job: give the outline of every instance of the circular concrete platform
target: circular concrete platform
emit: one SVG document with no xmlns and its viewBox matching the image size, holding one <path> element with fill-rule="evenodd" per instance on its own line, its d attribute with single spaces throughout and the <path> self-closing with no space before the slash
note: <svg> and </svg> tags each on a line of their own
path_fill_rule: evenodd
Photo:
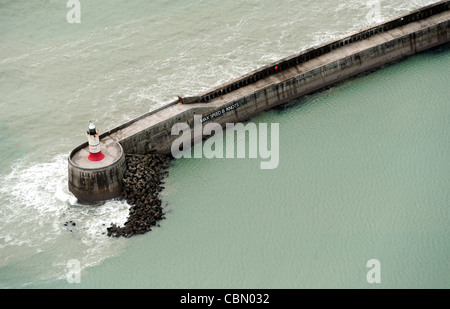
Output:
<svg viewBox="0 0 450 309">
<path fill-rule="evenodd" d="M 69 189 L 81 203 L 93 204 L 118 197 L 122 189 L 122 182 L 126 169 L 125 155 L 120 144 L 110 140 L 104 142 L 100 142 L 101 146 L 101 150 L 105 156 L 103 160 L 99 161 L 91 161 L 88 159 L 89 153 L 88 143 L 83 144 L 74 149 L 70 154 L 68 159 L 69 163 Z"/>
</svg>

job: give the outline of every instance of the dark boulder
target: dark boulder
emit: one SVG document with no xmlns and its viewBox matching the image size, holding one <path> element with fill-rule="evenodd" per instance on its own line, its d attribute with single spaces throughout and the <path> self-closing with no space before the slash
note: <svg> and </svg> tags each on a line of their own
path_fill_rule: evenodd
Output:
<svg viewBox="0 0 450 309">
<path fill-rule="evenodd" d="M 171 157 L 168 155 L 164 155 L 153 153 L 146 155 L 127 155 L 126 159 L 127 167 L 127 171 L 123 180 L 123 189 L 120 197 L 125 200 L 131 205 L 128 218 L 123 227 L 119 227 L 114 224 L 107 228 L 107 235 L 115 237 L 130 237 L 134 235 L 141 235 L 151 230 L 151 226 L 156 225 L 157 221 L 164 219 L 162 205 L 159 194 L 163 189 L 163 180 L 168 174 L 167 170 Z"/>
</svg>

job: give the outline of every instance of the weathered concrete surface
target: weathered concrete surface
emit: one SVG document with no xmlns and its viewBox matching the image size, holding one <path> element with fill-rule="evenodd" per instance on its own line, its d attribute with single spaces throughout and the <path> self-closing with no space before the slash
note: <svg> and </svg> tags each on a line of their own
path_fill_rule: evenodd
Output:
<svg viewBox="0 0 450 309">
<path fill-rule="evenodd" d="M 427 49 L 446 43 L 450 41 L 450 1 L 442 1 L 437 3 L 350 34 L 344 37 L 307 50 L 299 54 L 288 57 L 231 81 L 213 88 L 197 96 L 183 99 L 183 104 L 177 100 L 109 131 L 100 136 L 102 143 L 109 144 L 120 143 L 125 153 L 145 154 L 152 150 L 162 153 L 170 153 L 171 144 L 178 136 L 171 136 L 171 128 L 175 123 L 186 122 L 193 128 L 193 115 L 202 115 L 205 119 L 204 123 L 211 121 L 219 123 L 223 126 L 227 123 L 234 123 L 246 120 L 259 113 L 364 72 Z M 73 157 L 82 156 L 82 151 L 86 152 L 87 145 L 73 152 Z M 72 191 L 78 198 L 79 190 L 76 194 L 68 184 Z"/>
<path fill-rule="evenodd" d="M 84 144 L 74 150 L 69 156 L 69 189 L 77 198 L 80 202 L 90 204 L 114 198 L 120 195 L 122 188 L 122 180 L 126 171 L 125 154 L 119 143 L 107 143 L 101 142 L 102 151 L 105 155 L 104 159 L 100 161 L 89 161 L 87 158 L 89 154 L 88 147 Z"/>
<path fill-rule="evenodd" d="M 450 33 L 449 28 L 450 12 L 446 11 L 427 19 L 405 25 L 344 46 L 312 59 L 268 76 L 262 79 L 210 100 L 206 103 L 181 104 L 176 101 L 155 112 L 150 113 L 112 132 L 102 135 L 103 139 L 122 143 L 125 152 L 144 154 L 151 149 L 164 153 L 170 152 L 170 145 L 177 136 L 171 136 L 170 130 L 176 122 L 186 122 L 192 125 L 193 115 L 208 115 L 234 105 L 240 105 L 231 111 L 209 119 L 221 123 L 243 121 L 261 112 L 366 71 L 433 47 L 448 42 Z M 198 96 L 201 97 L 212 92 L 208 91 Z M 221 84 L 217 89 L 225 87 Z"/>
</svg>

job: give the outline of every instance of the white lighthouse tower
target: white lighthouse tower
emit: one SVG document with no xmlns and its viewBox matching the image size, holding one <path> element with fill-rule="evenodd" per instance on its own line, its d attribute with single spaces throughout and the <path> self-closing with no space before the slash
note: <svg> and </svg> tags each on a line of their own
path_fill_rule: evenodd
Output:
<svg viewBox="0 0 450 309">
<path fill-rule="evenodd" d="M 89 146 L 89 150 L 90 154 L 89 153 L 88 159 L 91 161 L 101 161 L 105 156 L 101 151 L 100 143 L 99 134 L 94 124 L 90 120 L 90 124 L 87 133 L 88 142 Z"/>
</svg>

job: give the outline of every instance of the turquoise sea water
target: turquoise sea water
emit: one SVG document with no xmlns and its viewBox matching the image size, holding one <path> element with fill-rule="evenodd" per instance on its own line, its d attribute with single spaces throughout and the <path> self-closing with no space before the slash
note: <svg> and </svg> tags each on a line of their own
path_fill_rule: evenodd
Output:
<svg viewBox="0 0 450 309">
<path fill-rule="evenodd" d="M 167 219 L 150 233 L 128 239 L 112 239 L 102 234 L 111 222 L 123 223 L 128 213 L 128 204 L 113 200 L 100 207 L 81 207 L 67 189 L 67 156 L 70 150 L 85 140 L 84 132 L 91 118 L 104 131 L 172 100 L 177 94 L 191 95 L 275 60 L 367 25 L 366 16 L 371 7 L 358 1 L 286 1 L 285 5 L 270 1 L 221 2 L 217 1 L 125 2 L 111 0 L 103 2 L 81 1 L 81 25 L 67 24 L 67 7 L 59 1 L 35 1 L 31 4 L 5 1 L 0 5 L 0 102 L 3 112 L 0 117 L 0 288 L 446 288 L 450 287 L 449 242 L 450 167 L 449 46 L 429 51 L 301 99 L 288 106 L 262 114 L 250 121 L 257 123 L 279 123 L 280 163 L 275 170 L 260 170 L 260 159 L 180 159 L 173 162 L 162 195 Z M 434 1 L 381 1 L 381 20 Z M 369 259 L 379 259 L 381 267 L 381 284 L 369 284 L 366 279 Z M 81 267 L 80 283 L 68 283 L 67 261 L 77 259 Z M 78 224 L 71 230 L 63 225 L 70 219 Z"/>
</svg>

